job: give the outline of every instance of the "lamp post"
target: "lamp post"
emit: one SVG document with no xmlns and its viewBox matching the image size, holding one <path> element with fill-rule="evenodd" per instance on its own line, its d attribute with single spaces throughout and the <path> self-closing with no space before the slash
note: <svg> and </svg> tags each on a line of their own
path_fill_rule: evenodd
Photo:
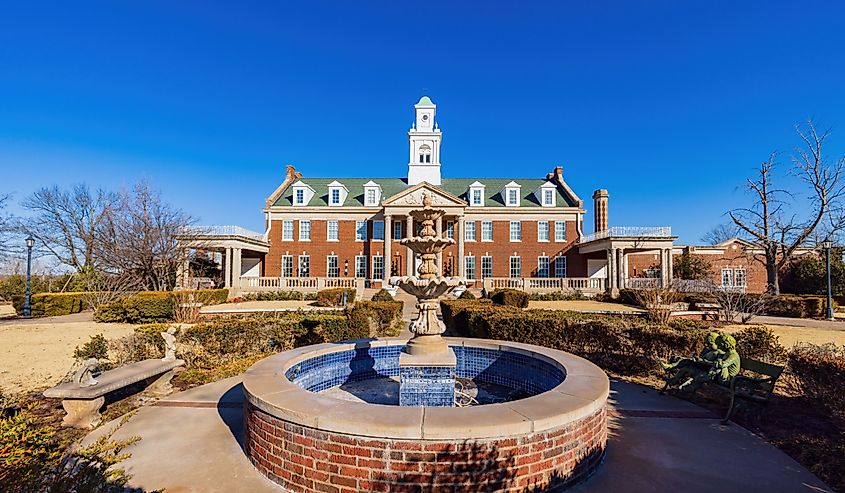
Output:
<svg viewBox="0 0 845 493">
<path fill-rule="evenodd" d="M 31 315 L 31 268 L 32 250 L 36 240 L 30 235 L 25 240 L 27 248 L 27 265 L 25 285 L 25 295 L 23 311 L 23 316 L 28 317 Z"/>
<path fill-rule="evenodd" d="M 829 241 L 824 241 L 822 245 L 825 251 L 826 263 L 827 292 L 826 318 L 829 320 L 834 320 L 832 304 L 832 295 L 831 274 L 830 251 L 833 244 Z"/>
</svg>

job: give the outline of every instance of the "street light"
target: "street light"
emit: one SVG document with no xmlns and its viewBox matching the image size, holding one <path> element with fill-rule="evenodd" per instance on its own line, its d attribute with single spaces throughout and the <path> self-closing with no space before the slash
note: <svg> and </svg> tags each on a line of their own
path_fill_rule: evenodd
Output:
<svg viewBox="0 0 845 493">
<path fill-rule="evenodd" d="M 27 266 L 25 286 L 25 295 L 23 311 L 23 316 L 28 317 L 31 315 L 31 270 L 32 250 L 36 241 L 30 234 L 25 240 L 27 248 Z"/>
<path fill-rule="evenodd" d="M 831 275 L 830 252 L 832 245 L 831 241 L 825 241 L 821 244 L 825 251 L 826 261 L 827 292 L 826 318 L 829 320 L 834 320 L 832 304 L 832 296 Z"/>
</svg>

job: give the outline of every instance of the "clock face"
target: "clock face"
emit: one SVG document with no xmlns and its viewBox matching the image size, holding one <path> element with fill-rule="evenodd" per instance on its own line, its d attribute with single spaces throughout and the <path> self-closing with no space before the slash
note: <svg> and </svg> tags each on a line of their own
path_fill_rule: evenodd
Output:
<svg viewBox="0 0 845 493">
<path fill-rule="evenodd" d="M 424 122 L 428 120 L 428 116 L 427 114 L 423 114 L 422 117 L 422 119 Z"/>
</svg>

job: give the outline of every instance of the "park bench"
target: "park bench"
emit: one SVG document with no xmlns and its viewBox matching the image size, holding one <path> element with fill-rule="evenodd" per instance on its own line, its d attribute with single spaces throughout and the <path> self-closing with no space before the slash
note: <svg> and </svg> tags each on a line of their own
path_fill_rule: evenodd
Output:
<svg viewBox="0 0 845 493">
<path fill-rule="evenodd" d="M 773 392 L 777 381 L 783 371 L 784 367 L 755 360 L 750 358 L 741 357 L 741 373 L 732 378 L 728 384 L 709 382 L 712 387 L 730 394 L 730 403 L 727 411 L 721 422 L 726 425 L 740 401 L 749 402 L 763 406 L 767 405 Z M 664 390 L 668 387 L 668 377 Z M 751 376 L 749 373 L 760 376 Z"/>
<path fill-rule="evenodd" d="M 166 359 L 148 359 L 127 365 L 95 375 L 91 372 L 96 365 L 96 360 L 87 360 L 76 374 L 74 381 L 61 384 L 45 391 L 43 396 L 53 398 L 61 398 L 66 415 L 63 420 L 63 426 L 79 428 L 93 428 L 101 422 L 100 410 L 105 402 L 105 396 L 109 393 L 158 376 L 158 378 L 148 387 L 154 395 L 163 396 L 173 391 L 170 382 L 176 368 L 184 365 L 184 360 L 164 358 Z"/>
</svg>

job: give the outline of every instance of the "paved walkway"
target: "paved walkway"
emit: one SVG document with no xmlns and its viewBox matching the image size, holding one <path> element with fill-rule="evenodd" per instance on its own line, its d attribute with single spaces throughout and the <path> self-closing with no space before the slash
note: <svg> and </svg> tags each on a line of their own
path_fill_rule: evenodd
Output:
<svg viewBox="0 0 845 493">
<path fill-rule="evenodd" d="M 834 330 L 841 331 L 845 330 L 845 321 L 841 320 L 824 320 L 801 318 L 766 316 L 757 316 L 752 319 L 751 324 L 780 325 L 786 326 L 801 327 L 829 330 Z"/>
<path fill-rule="evenodd" d="M 659 394 L 654 390 L 622 382 L 612 382 L 610 433 L 606 462 L 592 478 L 571 490 L 579 493 L 624 492 L 636 493 L 674 491 L 710 493 L 715 490 L 725 493 L 757 491 L 771 493 L 827 492 L 832 491 L 805 469 L 779 450 L 737 425 L 721 426 L 717 417 L 688 402 Z M 142 408 L 114 435 L 117 439 L 139 436 L 143 439 L 125 450 L 133 455 L 121 464 L 132 477 L 129 485 L 147 490 L 164 488 L 169 492 L 279 492 L 279 488 L 254 470 L 242 450 L 242 394 L 239 376 L 170 396 L 149 407 Z M 94 431 L 85 441 L 90 441 L 116 425 L 115 420 Z"/>
</svg>

